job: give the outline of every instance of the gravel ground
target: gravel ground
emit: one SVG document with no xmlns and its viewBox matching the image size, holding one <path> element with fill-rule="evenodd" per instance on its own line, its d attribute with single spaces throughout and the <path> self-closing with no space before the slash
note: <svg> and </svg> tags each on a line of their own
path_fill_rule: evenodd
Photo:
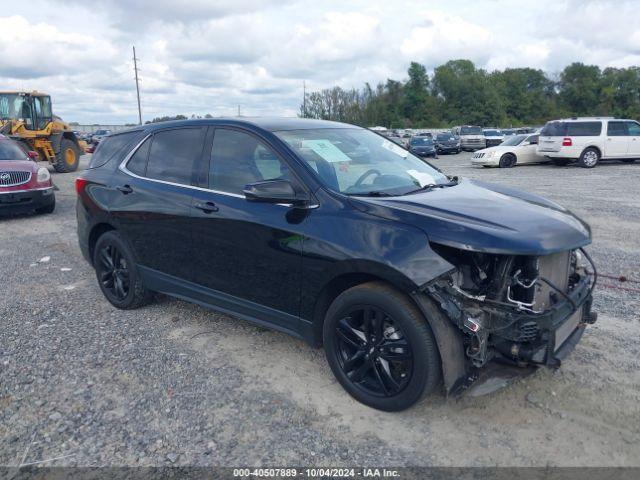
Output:
<svg viewBox="0 0 640 480">
<path fill-rule="evenodd" d="M 640 466 L 640 317 L 640 284 L 603 278 L 594 303 L 600 314 L 598 324 L 588 329 L 581 343 L 557 372 L 542 369 L 500 391 L 481 397 L 446 398 L 435 395 L 411 410 L 392 414 L 375 411 L 352 400 L 334 380 L 321 352 L 298 340 L 164 296 L 142 310 L 126 312 L 114 310 L 100 294 L 91 268 L 83 261 L 76 243 L 74 174 L 54 174 L 59 207 L 51 216 L 23 216 L 0 220 L 0 442 L 0 464 L 15 465 L 37 462 L 48 465 L 234 465 L 527 466 Z M 505 170 L 470 167 L 468 153 L 436 159 L 446 173 L 500 182 L 543 194 L 569 207 L 593 225 L 594 241 L 590 250 L 602 273 L 640 281 L 640 192 L 638 186 L 640 164 L 608 164 L 589 171 L 573 167 L 526 166 Z"/>
</svg>

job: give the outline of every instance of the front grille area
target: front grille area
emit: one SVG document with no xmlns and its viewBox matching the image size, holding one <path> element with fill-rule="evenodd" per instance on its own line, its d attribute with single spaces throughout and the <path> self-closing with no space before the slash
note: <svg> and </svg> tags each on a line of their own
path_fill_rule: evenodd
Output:
<svg viewBox="0 0 640 480">
<path fill-rule="evenodd" d="M 21 185 L 29 182 L 31 178 L 31 172 L 25 171 L 0 171 L 0 187 L 4 187 Z"/>
<path fill-rule="evenodd" d="M 483 158 L 485 155 L 484 151 L 483 153 L 475 153 L 472 158 Z"/>
<path fill-rule="evenodd" d="M 538 276 L 546 279 L 563 292 L 568 292 L 571 261 L 571 251 L 566 251 L 538 257 Z M 552 287 L 545 283 L 541 283 L 535 294 L 534 301 L 534 308 L 537 310 L 543 310 L 548 308 L 559 299 L 558 294 Z"/>
</svg>

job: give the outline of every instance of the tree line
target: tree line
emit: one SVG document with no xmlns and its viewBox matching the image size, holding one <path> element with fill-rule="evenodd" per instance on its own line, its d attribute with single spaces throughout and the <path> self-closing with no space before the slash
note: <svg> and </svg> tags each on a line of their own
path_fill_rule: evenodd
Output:
<svg viewBox="0 0 640 480">
<path fill-rule="evenodd" d="M 408 78 L 402 81 L 390 79 L 373 87 L 367 82 L 362 89 L 344 89 L 339 86 L 309 93 L 300 107 L 300 117 L 340 121 L 365 126 L 383 126 L 390 128 L 446 127 L 464 124 L 505 127 L 543 124 L 550 119 L 575 116 L 611 116 L 640 119 L 640 67 L 601 69 L 597 66 L 573 63 L 554 76 L 538 69 L 528 68 L 513 68 L 490 72 L 476 67 L 471 61 L 462 59 L 450 61 L 438 67 L 429 75 L 424 65 L 412 61 L 408 69 Z"/>
</svg>

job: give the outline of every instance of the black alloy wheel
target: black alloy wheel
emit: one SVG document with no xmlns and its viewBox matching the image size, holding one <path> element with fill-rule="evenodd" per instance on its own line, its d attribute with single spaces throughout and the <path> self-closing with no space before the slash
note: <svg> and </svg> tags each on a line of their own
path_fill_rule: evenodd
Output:
<svg viewBox="0 0 640 480">
<path fill-rule="evenodd" d="M 388 314 L 377 307 L 369 305 L 361 305 L 354 308 L 343 318 L 338 323 L 335 330 L 336 340 L 338 347 L 338 360 L 343 371 L 356 387 L 369 395 L 380 396 L 394 396 L 405 388 L 413 371 L 413 355 L 409 344 L 402 331 Z"/>
<path fill-rule="evenodd" d="M 110 303 L 120 309 L 134 309 L 149 303 L 153 297 L 153 293 L 146 289 L 138 272 L 138 268 L 135 262 L 133 253 L 127 242 L 123 240 L 117 231 L 113 230 L 107 232 L 100 236 L 93 249 L 93 264 L 101 291 Z"/>
<path fill-rule="evenodd" d="M 99 273 L 99 278 L 103 288 L 109 292 L 116 300 L 123 301 L 128 295 L 130 288 L 130 272 L 126 260 L 116 246 L 107 243 L 100 251 L 98 257 L 100 264 L 96 267 Z"/>
<path fill-rule="evenodd" d="M 410 407 L 439 387 L 441 379 L 441 361 L 439 351 L 427 319 L 408 295 L 383 282 L 373 281 L 352 287 L 339 295 L 327 310 L 323 327 L 323 342 L 327 360 L 336 378 L 347 392 L 357 400 L 371 407 L 386 411 L 399 411 Z"/>
</svg>

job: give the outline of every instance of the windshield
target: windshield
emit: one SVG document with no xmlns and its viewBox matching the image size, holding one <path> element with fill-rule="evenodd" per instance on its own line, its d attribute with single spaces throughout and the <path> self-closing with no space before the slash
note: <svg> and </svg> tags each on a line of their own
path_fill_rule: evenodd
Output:
<svg viewBox="0 0 640 480">
<path fill-rule="evenodd" d="M 438 134 L 437 136 L 437 140 L 442 141 L 451 141 L 455 140 L 455 138 L 452 134 L 448 134 L 444 133 L 446 134 Z"/>
<path fill-rule="evenodd" d="M 527 136 L 528 135 L 513 135 L 500 144 L 502 145 L 500 146 L 515 146 L 520 144 Z"/>
<path fill-rule="evenodd" d="M 25 152 L 17 145 L 11 141 L 0 141 L 0 161 L 11 160 L 23 160 L 27 158 Z"/>
<path fill-rule="evenodd" d="M 0 94 L 0 119 L 8 119 L 29 118 L 31 115 L 28 106 L 25 101 L 24 96 L 16 94 Z"/>
<path fill-rule="evenodd" d="M 484 135 L 487 136 L 502 136 L 502 133 L 498 130 L 484 130 Z"/>
<path fill-rule="evenodd" d="M 428 137 L 415 137 L 410 140 L 410 145 L 415 146 L 429 146 L 433 145 L 433 141 L 432 138 Z"/>
<path fill-rule="evenodd" d="M 444 184 L 448 182 L 448 178 L 420 159 L 394 143 L 366 129 L 315 129 L 273 132 L 282 140 L 287 143 L 316 174 L 325 186 L 341 193 L 355 195 L 380 194 L 401 195 L 431 184 Z"/>
<path fill-rule="evenodd" d="M 460 132 L 461 135 L 483 135 L 483 132 L 481 127 L 477 126 L 464 126 L 466 127 L 461 127 Z"/>
</svg>

